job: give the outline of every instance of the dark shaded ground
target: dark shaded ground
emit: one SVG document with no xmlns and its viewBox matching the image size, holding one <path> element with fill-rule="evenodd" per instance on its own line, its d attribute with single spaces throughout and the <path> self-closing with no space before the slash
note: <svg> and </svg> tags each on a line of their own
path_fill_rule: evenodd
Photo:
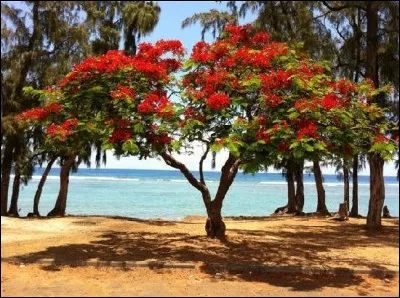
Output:
<svg viewBox="0 0 400 298">
<path fill-rule="evenodd" d="M 238 218 L 227 220 L 228 236 L 225 241 L 211 240 L 204 236 L 202 221 L 161 221 L 119 218 L 107 219 L 84 217 L 72 217 L 64 220 L 77 230 L 61 232 L 54 238 L 44 238 L 40 249 L 29 251 L 29 242 L 8 242 L 1 245 L 11 252 L 13 248 L 15 253 L 20 245 L 26 245 L 25 252 L 11 255 L 30 262 L 43 258 L 53 258 L 57 261 L 68 260 L 82 260 L 97 259 L 101 261 L 140 261 L 152 259 L 164 261 L 195 262 L 201 264 L 216 263 L 286 265 L 298 265 L 312 267 L 324 266 L 350 268 L 398 269 L 399 230 L 398 219 L 388 219 L 382 231 L 373 233 L 366 231 L 362 219 L 354 219 L 347 222 L 337 222 L 327 219 L 302 217 L 296 218 L 281 217 L 255 218 L 248 219 Z M 365 277 L 349 274 L 345 276 L 332 275 L 280 274 L 264 274 L 252 272 L 232 275 L 238 281 L 267 284 L 274 287 L 281 287 L 296 291 L 310 292 L 328 288 L 347 288 L 361 286 L 356 295 L 363 295 Z M 46 266 L 39 270 L 62 274 L 62 267 Z M 213 277 L 217 272 L 202 266 L 203 274 Z M 392 280 L 393 276 L 373 276 L 384 284 L 386 279 Z M 28 225 L 40 223 L 51 224 L 51 222 L 29 220 Z M 6 234 L 11 232 L 5 229 Z"/>
</svg>

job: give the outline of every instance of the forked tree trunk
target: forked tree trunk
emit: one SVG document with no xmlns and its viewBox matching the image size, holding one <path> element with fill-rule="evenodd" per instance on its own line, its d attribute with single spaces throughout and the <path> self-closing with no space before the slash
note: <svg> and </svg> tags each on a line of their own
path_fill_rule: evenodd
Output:
<svg viewBox="0 0 400 298">
<path fill-rule="evenodd" d="M 206 151 L 201 158 L 199 165 L 200 180 L 196 179 L 186 166 L 177 160 L 169 154 L 165 152 L 161 154 L 161 156 L 167 165 L 180 170 L 190 184 L 202 193 L 203 201 L 206 208 L 208 217 L 206 223 L 205 228 L 208 237 L 223 239 L 225 238 L 225 225 L 223 221 L 221 212 L 222 208 L 222 203 L 236 175 L 240 164 L 240 159 L 235 157 L 231 153 L 221 170 L 221 178 L 215 198 L 211 201 L 210 193 L 206 185 L 203 173 L 203 163 L 209 151 L 209 144 Z"/>
<path fill-rule="evenodd" d="M 349 171 L 346 165 L 344 165 L 343 168 L 344 187 L 344 202 L 346 205 L 347 211 L 349 211 L 350 204 L 349 201 L 350 197 L 349 180 Z"/>
<path fill-rule="evenodd" d="M 222 218 L 221 209 L 222 211 L 222 204 L 231 185 L 238 171 L 240 160 L 231 154 L 230 154 L 226 162 L 221 170 L 221 176 L 220 181 L 216 195 L 213 201 L 209 202 L 206 206 L 208 217 L 205 227 L 206 232 L 208 237 L 212 238 L 225 239 L 225 232 L 226 228 Z"/>
<path fill-rule="evenodd" d="M 8 195 L 10 179 L 11 170 L 12 166 L 13 152 L 13 148 L 12 144 L 8 141 L 7 141 L 4 149 L 4 153 L 1 165 L 1 216 L 6 216 L 7 214 L 8 202 Z"/>
<path fill-rule="evenodd" d="M 359 216 L 358 209 L 358 155 L 355 155 L 353 159 L 353 177 L 352 182 L 353 186 L 352 193 L 352 206 L 350 214 L 351 217 L 357 217 Z"/>
<path fill-rule="evenodd" d="M 301 161 L 296 167 L 295 173 L 296 187 L 296 199 L 295 197 L 296 205 L 296 210 L 301 213 L 303 211 L 304 203 L 304 186 L 303 175 L 304 161 Z"/>
<path fill-rule="evenodd" d="M 318 160 L 313 160 L 313 169 L 315 180 L 317 191 L 318 200 L 316 212 L 324 215 L 328 215 L 330 213 L 329 212 L 326 206 L 325 197 L 325 192 L 323 184 L 323 179 L 322 174 Z"/>
<path fill-rule="evenodd" d="M 8 211 L 8 216 L 15 217 L 19 217 L 18 208 L 18 202 L 20 186 L 21 178 L 21 174 L 19 166 L 16 165 L 15 170 L 15 177 L 14 177 L 12 193 L 10 207 Z"/>
<path fill-rule="evenodd" d="M 384 165 L 384 160 L 377 154 L 370 154 L 369 158 L 370 170 L 370 193 L 369 208 L 367 218 L 367 228 L 371 230 L 376 230 L 381 228 L 381 220 L 382 210 L 384 202 L 385 196 L 385 191 L 383 171 Z"/>
<path fill-rule="evenodd" d="M 47 216 L 49 217 L 58 216 L 63 216 L 65 215 L 67 200 L 68 188 L 69 182 L 69 178 L 70 170 L 72 166 L 75 159 L 75 156 L 70 156 L 62 166 L 60 172 L 60 188 L 57 200 L 54 208 L 49 212 Z"/>
<path fill-rule="evenodd" d="M 52 167 L 58 156 L 56 155 L 54 155 L 50 160 L 47 165 L 44 172 L 43 173 L 40 181 L 38 185 L 37 190 L 35 194 L 33 208 L 33 215 L 38 216 L 40 216 L 39 209 L 39 203 L 43 188 L 44 185 L 47 179 L 49 173 Z"/>
</svg>

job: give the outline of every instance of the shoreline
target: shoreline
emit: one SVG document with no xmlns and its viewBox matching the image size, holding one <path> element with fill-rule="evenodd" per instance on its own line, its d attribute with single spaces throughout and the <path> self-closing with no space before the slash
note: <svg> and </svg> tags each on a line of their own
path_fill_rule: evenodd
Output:
<svg viewBox="0 0 400 298">
<path fill-rule="evenodd" d="M 196 214 L 180 217 L 176 219 L 156 217 L 148 218 L 135 217 L 114 215 L 96 214 L 67 214 L 64 216 L 51 217 L 43 216 L 34 216 L 30 217 L 26 216 L 13 217 L 7 216 L 1 216 L 1 220 L 7 218 L 27 220 L 48 220 L 52 219 L 75 218 L 101 218 L 110 219 L 125 220 L 144 221 L 142 222 L 151 221 L 183 222 L 188 221 L 207 221 L 207 215 L 202 215 Z M 232 216 L 221 216 L 225 220 L 262 220 L 275 219 L 299 218 L 318 219 L 335 220 L 336 215 L 338 215 L 338 212 L 330 212 L 331 215 L 322 215 L 315 212 L 306 213 L 297 215 L 293 214 L 273 214 L 261 216 L 244 215 Z M 389 218 L 381 218 L 387 220 L 399 220 L 399 216 L 392 216 Z M 366 219 L 368 216 L 360 215 L 354 219 Z"/>
</svg>

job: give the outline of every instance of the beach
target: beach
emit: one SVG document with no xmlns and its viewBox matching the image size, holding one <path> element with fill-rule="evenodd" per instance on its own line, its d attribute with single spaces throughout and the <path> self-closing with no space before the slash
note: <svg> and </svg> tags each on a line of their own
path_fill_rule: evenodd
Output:
<svg viewBox="0 0 400 298">
<path fill-rule="evenodd" d="M 383 230 L 377 234 L 365 230 L 365 218 L 352 218 L 346 222 L 339 222 L 330 218 L 310 216 L 252 217 L 239 217 L 225 218 L 227 229 L 227 238 L 224 242 L 206 238 L 204 230 L 205 216 L 192 216 L 179 220 L 153 219 L 149 220 L 119 217 L 69 216 L 64 218 L 42 219 L 28 219 L 2 218 L 1 227 L 2 258 L 18 258 L 24 265 L 2 263 L 2 295 L 16 296 L 26 290 L 28 295 L 62 295 L 63 291 L 73 296 L 83 292 L 87 295 L 150 295 L 234 295 L 261 295 L 278 296 L 293 295 L 297 296 L 312 295 L 322 296 L 337 295 L 367 295 L 394 296 L 398 291 L 398 273 L 387 276 L 374 276 L 354 273 L 347 276 L 338 275 L 322 278 L 324 274 L 254 273 L 227 274 L 217 280 L 215 271 L 207 270 L 207 264 L 221 264 L 262 265 L 275 267 L 300 266 L 307 268 L 351 269 L 360 272 L 374 269 L 399 272 L 399 219 L 383 219 Z M 87 267 L 49 266 L 29 263 L 48 257 L 57 261 L 86 261 L 90 260 L 107 261 L 163 261 L 195 264 L 197 269 L 157 269 L 134 268 L 128 269 Z M 46 286 L 34 287 L 41 280 L 46 280 Z M 63 284 L 62 291 L 56 291 L 54 284 Z M 126 285 L 126 277 L 132 278 L 132 287 Z M 150 288 L 151 283 L 158 284 L 158 279 L 160 287 Z M 24 281 L 22 287 L 17 287 L 18 281 Z M 212 288 L 218 288 L 213 293 Z"/>
</svg>

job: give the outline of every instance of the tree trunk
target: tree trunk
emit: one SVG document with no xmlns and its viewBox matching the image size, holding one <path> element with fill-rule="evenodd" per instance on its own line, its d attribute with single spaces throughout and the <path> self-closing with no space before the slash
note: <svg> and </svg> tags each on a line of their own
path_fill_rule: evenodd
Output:
<svg viewBox="0 0 400 298">
<path fill-rule="evenodd" d="M 301 213 L 303 211 L 304 203 L 304 188 L 303 175 L 304 161 L 301 161 L 300 163 L 296 165 L 295 175 L 296 183 L 296 196 L 295 200 L 296 204 L 296 210 Z"/>
<path fill-rule="evenodd" d="M 72 166 L 75 159 L 75 156 L 70 156 L 62 166 L 61 168 L 60 175 L 60 188 L 57 200 L 54 208 L 49 212 L 47 216 L 49 217 L 58 216 L 64 216 L 66 208 L 68 191 L 69 179 L 70 170 Z"/>
<path fill-rule="evenodd" d="M 322 174 L 318 160 L 313 160 L 313 169 L 315 180 L 317 190 L 318 200 L 317 208 L 316 212 L 324 215 L 328 215 L 330 213 L 329 212 L 326 206 L 325 199 L 325 192 L 323 184 L 323 179 Z"/>
<path fill-rule="evenodd" d="M 367 218 L 367 228 L 371 230 L 376 230 L 381 228 L 381 217 L 385 196 L 384 176 L 383 175 L 384 161 L 379 154 L 370 154 L 369 158 L 370 170 L 370 193 L 369 208 Z"/>
<path fill-rule="evenodd" d="M 343 167 L 344 189 L 344 202 L 346 205 L 347 211 L 349 211 L 350 202 L 349 204 L 350 195 L 349 180 L 349 170 L 347 166 L 348 165 L 344 165 Z"/>
<path fill-rule="evenodd" d="M 39 209 L 39 203 L 43 187 L 47 179 L 47 177 L 52 167 L 58 156 L 56 155 L 54 155 L 50 160 L 47 165 L 45 170 L 42 175 L 40 182 L 39 182 L 37 190 L 35 194 L 33 208 L 33 215 L 38 216 L 40 216 Z"/>
<path fill-rule="evenodd" d="M 213 238 L 217 238 L 223 240 L 225 237 L 225 224 L 222 219 L 221 210 L 223 201 L 238 171 L 240 163 L 240 159 L 236 158 L 230 153 L 228 158 L 221 170 L 221 176 L 217 192 L 215 197 L 213 201 L 209 202 L 206 206 L 208 217 L 205 227 L 206 232 L 208 237 Z M 204 192 L 203 194 L 203 201 L 204 199 Z"/>
<path fill-rule="evenodd" d="M 352 206 L 350 214 L 351 217 L 357 217 L 359 216 L 358 211 L 358 155 L 355 155 L 353 159 L 353 177 L 352 182 L 353 186 L 352 193 Z"/>
<path fill-rule="evenodd" d="M 286 176 L 287 180 L 288 196 L 287 213 L 296 213 L 296 198 L 294 180 L 293 162 L 289 161 L 288 164 L 287 172 Z"/>
<path fill-rule="evenodd" d="M 10 206 L 8 213 L 8 216 L 17 217 L 19 217 L 18 208 L 18 202 L 20 186 L 21 178 L 21 173 L 19 168 L 20 167 L 16 165 L 15 170 L 15 175 L 13 183 L 13 187 Z"/>
<path fill-rule="evenodd" d="M 12 167 L 13 151 L 14 147 L 12 146 L 11 142 L 7 140 L 4 150 L 4 153 L 1 166 L 1 216 L 6 216 L 7 214 L 8 200 L 8 193 L 10 180 L 11 168 Z"/>
<path fill-rule="evenodd" d="M 222 219 L 222 216 L 221 212 L 222 208 L 222 201 L 218 201 L 212 200 L 207 209 L 208 218 L 207 219 L 205 227 L 206 232 L 208 237 L 213 238 L 224 239 L 225 237 L 225 232 L 226 228 L 225 224 Z"/>
</svg>

